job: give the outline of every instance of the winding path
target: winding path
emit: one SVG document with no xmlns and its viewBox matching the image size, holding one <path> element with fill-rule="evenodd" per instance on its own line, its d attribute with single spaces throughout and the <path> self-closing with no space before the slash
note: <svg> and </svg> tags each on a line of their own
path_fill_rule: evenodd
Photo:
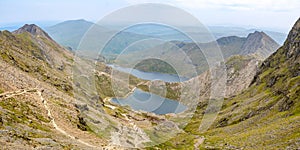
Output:
<svg viewBox="0 0 300 150">
<path fill-rule="evenodd" d="M 43 98 L 42 93 L 40 90 L 37 90 L 38 95 L 39 95 L 42 102 L 44 106 L 47 111 L 47 114 L 50 119 L 51 119 L 51 122 L 54 128 L 61 133 L 70 138 L 78 141 L 78 142 L 90 147 L 97 148 L 96 146 L 90 145 L 90 144 L 85 142 L 81 140 L 76 138 L 73 136 L 69 134 L 64 130 L 58 127 L 58 126 L 55 121 L 55 120 L 52 115 L 47 103 L 47 101 Z"/>
<path fill-rule="evenodd" d="M 38 89 L 34 88 L 36 89 L 24 89 L 11 92 L 7 92 L 0 94 L 0 98 L 7 99 L 15 96 L 24 94 L 28 93 L 32 93 L 36 92 L 39 96 L 41 101 L 42 101 L 44 107 L 47 111 L 47 116 L 50 118 L 51 122 L 51 123 L 56 130 L 66 136 L 79 142 L 80 143 L 92 148 L 96 149 L 97 148 L 101 148 L 96 146 L 95 146 L 85 142 L 69 134 L 64 130 L 60 128 L 59 128 L 54 119 L 48 106 L 47 102 L 42 95 L 42 91 Z"/>
</svg>

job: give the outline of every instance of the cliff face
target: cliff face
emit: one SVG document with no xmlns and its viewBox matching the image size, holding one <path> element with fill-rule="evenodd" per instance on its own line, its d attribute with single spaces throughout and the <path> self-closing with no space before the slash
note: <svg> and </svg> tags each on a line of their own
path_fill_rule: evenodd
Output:
<svg viewBox="0 0 300 150">
<path fill-rule="evenodd" d="M 289 33 L 287 39 L 284 44 L 283 48 L 286 49 L 286 53 L 285 54 L 287 58 L 298 59 L 299 59 L 300 47 L 299 42 L 300 44 L 300 39 L 299 35 L 300 29 L 300 18 L 295 24 Z"/>
<path fill-rule="evenodd" d="M 272 88 L 271 89 L 279 94 L 281 93 L 287 96 L 290 91 L 291 91 L 291 87 L 287 86 L 287 84 L 291 79 L 296 78 L 300 75 L 300 47 L 299 43 L 300 35 L 299 37 L 300 29 L 300 20 L 298 20 L 293 27 L 289 33 L 289 34 L 283 46 L 281 47 L 273 54 L 263 62 L 253 82 L 257 85 L 264 83 L 266 83 L 268 88 Z"/>
</svg>

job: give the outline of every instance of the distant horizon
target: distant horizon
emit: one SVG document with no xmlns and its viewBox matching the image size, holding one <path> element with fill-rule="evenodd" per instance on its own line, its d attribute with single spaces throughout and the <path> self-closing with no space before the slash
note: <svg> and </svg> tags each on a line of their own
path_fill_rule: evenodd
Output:
<svg viewBox="0 0 300 150">
<path fill-rule="evenodd" d="M 199 19 L 205 26 L 228 26 L 250 28 L 269 29 L 276 30 L 279 32 L 287 33 L 299 17 L 300 11 L 300 0 L 245 0 L 241 1 L 237 0 L 221 0 L 217 1 L 203 0 L 128 0 L 100 0 L 102 1 L 92 0 L 83 1 L 77 0 L 68 0 L 64 1 L 54 0 L 46 0 L 42 1 L 30 0 L 26 1 L 8 0 L 0 1 L 1 8 L 0 13 L 1 27 L 7 27 L 13 25 L 17 25 L 21 23 L 33 23 L 38 24 L 39 21 L 43 27 L 43 22 L 48 22 L 57 23 L 68 20 L 84 19 L 89 21 L 96 22 L 103 17 L 110 13 L 122 8 L 137 4 L 149 3 L 150 2 L 170 5 L 184 10 Z M 14 11 L 10 11 L 13 6 Z"/>
<path fill-rule="evenodd" d="M 51 20 L 29 21 L 25 21 L 6 23 L 0 23 L 0 30 L 6 30 L 13 31 L 12 29 L 17 29 L 21 27 L 26 24 L 35 24 L 39 26 L 40 27 L 44 28 L 53 26 L 67 21 L 77 21 L 82 20 L 93 23 L 96 23 L 96 21 L 82 18 L 75 18 L 77 19 L 61 20 Z M 236 28 L 240 28 L 248 30 L 260 30 L 269 31 L 287 34 L 290 29 L 288 30 L 281 29 L 277 28 L 267 27 L 260 27 L 253 25 L 248 25 L 230 24 L 224 24 L 218 23 L 220 24 L 204 24 L 205 26 L 210 27 L 226 27 L 231 28 L 229 27 Z M 118 26 L 118 24 L 115 25 Z M 9 29 L 10 27 L 11 29 Z"/>
</svg>

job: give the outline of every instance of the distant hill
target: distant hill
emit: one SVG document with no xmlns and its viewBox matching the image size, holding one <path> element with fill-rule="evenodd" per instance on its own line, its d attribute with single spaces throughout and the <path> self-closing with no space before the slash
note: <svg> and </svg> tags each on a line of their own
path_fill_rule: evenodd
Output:
<svg viewBox="0 0 300 150">
<path fill-rule="evenodd" d="M 252 29 L 248 29 L 240 27 L 221 26 L 220 26 L 208 26 L 208 27 L 212 33 L 216 38 L 226 37 L 229 36 L 234 36 L 245 37 L 249 36 L 247 35 L 256 31 L 260 31 L 265 33 L 271 37 L 273 39 L 279 44 L 282 45 L 284 42 L 287 36 L 287 34 L 279 32 L 267 30 L 261 29 L 255 29 L 257 28 Z"/>
<path fill-rule="evenodd" d="M 52 38 L 60 44 L 67 47 L 72 47 L 70 48 L 75 49 L 77 48 L 81 38 L 83 37 L 86 32 L 94 23 L 86 21 L 82 19 L 78 20 L 72 20 L 63 22 L 50 27 L 45 28 L 46 32 L 47 32 L 50 34 Z"/>
<path fill-rule="evenodd" d="M 109 34 L 114 31 L 113 30 L 105 27 L 100 26 L 88 21 L 81 19 L 79 20 L 74 20 L 66 21 L 50 27 L 46 28 L 46 30 L 52 38 L 60 44 L 67 47 L 70 47 L 75 50 L 77 49 L 79 45 L 81 40 L 84 36 L 87 31 L 92 27 L 93 27 L 93 32 L 91 36 L 89 38 L 89 46 L 87 47 L 87 51 L 98 52 L 99 50 L 98 44 L 99 40 L 103 34 Z M 144 39 L 150 37 L 145 35 L 141 35 L 129 32 L 119 32 L 116 36 L 111 39 L 111 43 L 108 44 L 104 50 L 103 53 L 108 54 L 106 55 L 112 54 L 119 53 L 132 43 L 138 40 Z"/>
<path fill-rule="evenodd" d="M 125 30 L 122 34 L 118 35 L 114 41 L 107 49 L 107 51 L 120 51 L 132 43 L 132 41 L 149 38 L 158 38 L 162 40 L 169 41 L 175 41 L 192 42 L 187 36 L 172 28 L 167 26 L 151 24 L 147 24 L 145 25 L 137 25 L 131 28 Z M 79 20 L 71 20 L 67 21 L 45 28 L 45 29 L 53 39 L 63 46 L 70 47 L 73 49 L 77 49 L 78 46 L 81 39 L 88 30 L 95 23 L 81 19 Z M 233 36 L 246 37 L 249 33 L 257 31 L 253 29 L 249 30 L 244 28 L 234 27 L 212 26 L 208 27 L 211 32 L 217 39 L 223 37 Z M 282 44 L 287 34 L 271 31 L 265 31 L 268 35 L 274 39 L 277 43 Z M 196 32 L 193 27 L 187 27 L 188 34 L 196 36 L 200 34 L 197 30 Z M 99 32 L 109 32 L 115 29 L 112 27 L 106 28 L 99 26 Z M 96 44 L 91 44 L 91 49 L 97 49 Z"/>
<path fill-rule="evenodd" d="M 236 27 L 232 26 L 233 27 L 227 26 L 207 26 L 207 27 L 212 34 L 217 39 L 224 37 L 234 36 L 243 37 L 247 37 L 247 35 L 256 31 L 261 31 L 266 33 L 267 34 L 278 43 L 282 45 L 287 35 L 288 34 L 273 31 L 258 29 L 248 29 L 240 27 Z M 152 24 L 149 24 L 145 25 L 139 25 L 136 27 L 129 30 L 127 31 L 139 34 L 147 35 L 161 38 L 162 39 L 169 40 L 187 41 L 191 42 L 189 38 L 184 35 L 176 30 L 169 27 L 161 26 Z M 200 34 L 192 27 L 182 27 L 185 28 L 188 32 L 188 34 L 193 35 Z"/>
</svg>

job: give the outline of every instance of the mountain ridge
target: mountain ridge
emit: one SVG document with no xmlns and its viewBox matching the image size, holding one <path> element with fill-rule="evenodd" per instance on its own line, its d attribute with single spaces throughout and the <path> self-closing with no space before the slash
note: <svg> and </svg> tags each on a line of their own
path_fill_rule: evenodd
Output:
<svg viewBox="0 0 300 150">
<path fill-rule="evenodd" d="M 235 55 L 252 55 L 257 57 L 255 58 L 261 61 L 273 53 L 279 46 L 275 41 L 263 32 L 256 32 L 249 34 L 247 38 L 234 36 L 224 37 L 216 40 L 218 46 L 217 48 L 215 42 L 205 43 L 196 43 L 177 41 L 165 42 L 159 45 L 152 48 L 137 50 L 130 52 L 122 53 L 122 57 L 119 57 L 116 63 L 121 65 L 125 64 L 129 64 L 137 58 L 149 56 L 156 57 L 167 60 L 171 57 L 178 60 L 183 56 L 177 54 L 174 50 L 178 49 L 182 50 L 185 55 L 189 57 L 193 66 L 195 67 L 198 74 L 205 72 L 208 68 L 207 59 L 215 59 L 214 54 L 210 54 L 218 48 L 220 48 L 224 59 L 224 62 L 231 57 Z M 162 68 L 168 68 L 168 66 L 161 65 L 157 66 L 158 62 L 148 61 L 148 66 L 142 62 L 136 67 L 136 69 L 147 72 L 155 72 L 155 70 L 165 70 Z M 180 66 L 178 66 L 177 70 L 182 76 L 191 77 L 195 77 L 188 71 L 184 71 L 180 70 Z M 204 50 L 208 56 L 204 56 Z M 189 63 L 184 61 L 186 65 L 190 65 Z M 161 72 L 164 73 L 171 73 L 169 72 Z M 182 67 L 185 64 L 181 64 Z M 181 68 L 184 70 L 185 67 Z"/>
<path fill-rule="evenodd" d="M 68 46 L 73 48 L 71 49 L 76 49 L 80 41 L 84 34 L 94 23 L 92 22 L 87 21 L 83 19 L 78 19 L 80 20 L 72 20 L 66 21 L 56 24 L 56 25 L 45 28 L 46 30 L 56 41 L 64 46 Z M 248 35 L 250 33 L 256 31 L 254 30 L 248 30 L 240 28 L 236 29 L 231 29 L 227 27 L 218 27 L 212 26 L 211 30 L 214 36 L 218 39 L 222 37 L 231 36 L 235 35 L 243 37 Z M 147 31 L 151 29 L 149 29 L 137 28 L 137 31 L 135 31 L 127 30 L 132 33 L 145 36 L 147 37 L 151 37 L 162 36 L 162 31 L 159 30 L 159 35 L 143 34 L 144 29 L 145 30 Z M 282 40 L 278 40 L 278 39 L 282 39 L 286 37 L 281 33 L 275 33 L 270 31 L 266 31 L 266 33 L 269 33 L 274 39 L 281 44 Z M 163 39 L 169 39 L 173 37 L 181 36 L 183 35 L 174 35 L 170 33 L 171 34 L 167 33 L 169 34 L 163 35 Z M 200 34 L 196 32 L 194 33 L 194 32 L 190 34 L 198 34 Z M 226 32 L 228 31 L 229 33 Z"/>
</svg>

